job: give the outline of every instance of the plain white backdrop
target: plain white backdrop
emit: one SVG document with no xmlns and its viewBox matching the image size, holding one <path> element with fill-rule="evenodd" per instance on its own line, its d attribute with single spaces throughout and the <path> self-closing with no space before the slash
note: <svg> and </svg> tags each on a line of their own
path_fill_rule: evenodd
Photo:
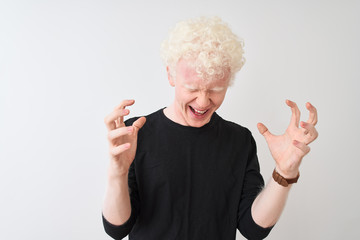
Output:
<svg viewBox="0 0 360 240">
<path fill-rule="evenodd" d="M 261 170 L 266 181 L 270 178 L 274 164 L 263 138 L 256 129 L 257 122 L 263 121 L 272 132 L 280 134 L 285 130 L 290 118 L 290 109 L 284 104 L 287 98 L 297 102 L 302 112 L 302 120 L 306 120 L 308 115 L 304 106 L 308 100 L 319 109 L 318 138 L 311 146 L 312 150 L 302 163 L 300 181 L 292 188 L 286 210 L 267 239 L 356 239 L 360 221 L 358 176 L 360 164 L 359 144 L 360 98 L 358 93 L 360 76 L 360 6 L 359 1 L 232 1 L 228 0 L 176 1 L 64 0 L 60 1 L 38 0 L 1 0 L 0 6 L 0 239 L 111 239 L 102 231 L 101 210 L 105 188 L 108 160 L 106 129 L 102 119 L 123 99 L 132 98 L 137 102 L 131 109 L 131 116 L 146 115 L 170 104 L 173 97 L 172 89 L 167 82 L 166 72 L 159 56 L 159 48 L 169 29 L 178 21 L 199 16 L 219 16 L 232 27 L 234 32 L 245 40 L 245 56 L 247 61 L 218 112 L 222 117 L 248 127 L 257 141 Z M 236 239 L 244 239 L 239 233 Z"/>
</svg>

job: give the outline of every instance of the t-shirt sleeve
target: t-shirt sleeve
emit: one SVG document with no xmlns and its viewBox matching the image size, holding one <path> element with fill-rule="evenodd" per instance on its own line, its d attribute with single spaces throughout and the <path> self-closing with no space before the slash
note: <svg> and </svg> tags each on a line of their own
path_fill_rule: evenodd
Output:
<svg viewBox="0 0 360 240">
<path fill-rule="evenodd" d="M 129 218 L 126 222 L 121 225 L 114 225 L 107 221 L 103 215 L 102 216 L 103 224 L 105 232 L 114 239 L 122 239 L 128 235 L 131 231 L 136 221 L 139 211 L 139 197 L 137 184 L 134 163 L 135 165 L 135 159 L 130 166 L 129 170 L 128 179 L 129 190 L 131 206 L 131 214 Z M 127 126 L 131 125 L 136 119 L 136 117 L 125 122 Z"/>
<path fill-rule="evenodd" d="M 264 228 L 255 223 L 252 216 L 251 211 L 251 207 L 253 202 L 257 196 L 264 186 L 264 181 L 260 173 L 260 168 L 257 156 L 256 144 L 254 138 L 251 136 L 249 151 L 247 166 L 246 167 L 244 180 L 243 184 L 243 188 L 240 201 L 238 211 L 238 228 L 242 235 L 248 239 L 264 239 L 271 231 L 272 227 Z"/>
</svg>

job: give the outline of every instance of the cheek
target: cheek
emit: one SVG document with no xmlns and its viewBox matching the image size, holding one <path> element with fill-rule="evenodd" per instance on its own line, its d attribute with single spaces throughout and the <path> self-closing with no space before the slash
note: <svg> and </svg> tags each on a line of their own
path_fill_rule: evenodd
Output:
<svg viewBox="0 0 360 240">
<path fill-rule="evenodd" d="M 213 103 L 217 106 L 220 106 L 222 103 L 225 97 L 225 94 L 216 94 L 216 95 L 212 97 L 212 99 Z"/>
<path fill-rule="evenodd" d="M 180 89 L 176 89 L 175 92 L 175 97 L 177 100 L 178 101 L 182 103 L 182 104 L 186 104 L 192 101 L 193 97 L 194 98 L 191 93 L 188 93 Z"/>
</svg>

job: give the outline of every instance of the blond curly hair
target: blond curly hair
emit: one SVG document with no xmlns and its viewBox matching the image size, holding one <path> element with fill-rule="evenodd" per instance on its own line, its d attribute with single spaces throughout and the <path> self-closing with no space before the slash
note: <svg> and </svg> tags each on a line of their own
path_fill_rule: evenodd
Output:
<svg viewBox="0 0 360 240">
<path fill-rule="evenodd" d="M 192 60 L 193 66 L 201 79 L 210 81 L 217 79 L 222 79 L 229 76 L 229 85 L 232 84 L 236 74 L 245 63 L 244 52 L 244 42 L 233 33 L 226 23 L 225 23 L 218 17 L 202 17 L 179 22 L 169 33 L 168 38 L 164 40 L 161 46 L 161 56 L 165 65 L 169 67 L 170 73 L 172 77 L 176 77 L 176 65 L 180 59 Z"/>
</svg>

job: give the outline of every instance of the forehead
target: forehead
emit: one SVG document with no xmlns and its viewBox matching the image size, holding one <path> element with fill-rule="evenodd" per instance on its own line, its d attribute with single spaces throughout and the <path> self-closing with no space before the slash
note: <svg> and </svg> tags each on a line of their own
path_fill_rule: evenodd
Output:
<svg viewBox="0 0 360 240">
<path fill-rule="evenodd" d="M 211 80 L 211 81 L 204 79 L 202 79 L 196 71 L 194 64 L 193 65 L 194 61 L 188 60 L 180 59 L 178 63 L 177 62 L 176 73 L 176 78 L 183 82 L 184 85 L 196 87 L 198 86 L 210 88 L 228 86 L 228 77 L 225 77 L 221 79 Z"/>
</svg>

